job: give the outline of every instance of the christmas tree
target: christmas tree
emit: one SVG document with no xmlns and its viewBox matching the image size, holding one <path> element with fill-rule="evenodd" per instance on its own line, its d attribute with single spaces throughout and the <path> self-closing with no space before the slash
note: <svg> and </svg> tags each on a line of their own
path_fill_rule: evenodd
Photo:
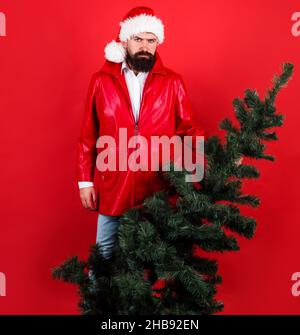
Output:
<svg viewBox="0 0 300 335">
<path fill-rule="evenodd" d="M 195 253 L 195 247 L 210 252 L 237 251 L 239 247 L 236 234 L 251 239 L 255 233 L 256 219 L 241 214 L 240 205 L 257 207 L 261 201 L 254 195 L 244 195 L 241 190 L 244 179 L 259 178 L 259 171 L 255 166 L 243 164 L 237 165 L 236 161 L 242 157 L 274 161 L 274 157 L 265 153 L 266 146 L 263 142 L 278 140 L 277 135 L 273 128 L 283 125 L 284 114 L 276 113 L 275 100 L 280 89 L 286 85 L 293 72 L 293 64 L 285 63 L 279 76 L 275 75 L 272 88 L 267 90 L 264 100 L 260 99 L 256 90 L 247 89 L 243 99 L 235 98 L 233 103 L 237 124 L 226 118 L 219 125 L 226 132 L 223 142 L 218 136 L 210 136 L 205 141 L 205 176 L 199 183 L 185 181 L 186 171 L 175 171 L 174 166 L 169 172 L 160 172 L 162 177 L 167 179 L 170 186 L 168 190 L 161 191 L 144 200 L 143 205 L 130 209 L 122 215 L 118 235 L 112 258 L 107 260 L 101 256 L 101 247 L 97 244 L 92 245 L 87 261 L 80 261 L 77 256 L 68 259 L 61 265 L 52 270 L 53 277 L 78 285 L 80 298 L 79 305 L 82 314 L 138 315 L 151 314 L 156 315 L 180 314 L 187 315 L 212 314 L 223 310 L 223 303 L 215 299 L 217 285 L 221 283 L 217 262 L 211 259 L 200 257 Z M 145 278 L 145 269 L 151 269 L 150 275 Z"/>
</svg>

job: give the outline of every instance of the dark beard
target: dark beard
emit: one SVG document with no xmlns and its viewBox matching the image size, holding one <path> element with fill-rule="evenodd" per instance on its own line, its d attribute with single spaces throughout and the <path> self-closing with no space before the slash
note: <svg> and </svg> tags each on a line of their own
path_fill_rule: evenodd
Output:
<svg viewBox="0 0 300 335">
<path fill-rule="evenodd" d="M 156 54 L 152 55 L 151 53 L 145 52 L 144 51 L 138 52 L 132 56 L 130 55 L 128 51 L 127 50 L 126 56 L 126 60 L 127 64 L 135 70 L 139 72 L 149 72 L 153 67 L 155 63 L 156 59 Z M 149 57 L 142 57 L 139 55 L 146 55 Z"/>
</svg>

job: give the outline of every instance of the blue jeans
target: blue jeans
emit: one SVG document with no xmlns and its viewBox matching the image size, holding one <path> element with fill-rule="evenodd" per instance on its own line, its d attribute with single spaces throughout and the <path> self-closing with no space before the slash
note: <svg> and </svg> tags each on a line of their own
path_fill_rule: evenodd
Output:
<svg viewBox="0 0 300 335">
<path fill-rule="evenodd" d="M 101 253 L 104 258 L 108 259 L 111 257 L 113 248 L 116 240 L 118 229 L 120 222 L 119 220 L 120 216 L 109 216 L 98 213 L 97 228 L 97 230 L 96 243 L 100 245 L 101 247 Z"/>
</svg>

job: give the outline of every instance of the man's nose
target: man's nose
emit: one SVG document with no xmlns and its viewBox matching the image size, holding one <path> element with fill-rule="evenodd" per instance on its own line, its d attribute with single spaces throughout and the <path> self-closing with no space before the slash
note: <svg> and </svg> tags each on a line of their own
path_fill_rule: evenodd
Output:
<svg viewBox="0 0 300 335">
<path fill-rule="evenodd" d="M 143 51 L 147 51 L 148 49 L 148 42 L 145 40 L 143 40 L 142 45 L 142 49 Z"/>
</svg>

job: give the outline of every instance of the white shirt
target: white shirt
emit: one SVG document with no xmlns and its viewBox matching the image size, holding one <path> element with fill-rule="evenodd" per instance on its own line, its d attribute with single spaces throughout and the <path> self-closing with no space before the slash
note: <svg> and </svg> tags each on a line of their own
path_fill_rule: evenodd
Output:
<svg viewBox="0 0 300 335">
<path fill-rule="evenodd" d="M 147 78 L 148 72 L 140 72 L 136 75 L 135 75 L 134 71 L 129 68 L 125 60 L 122 62 L 121 73 L 124 71 L 125 78 L 129 93 L 133 112 L 134 112 L 134 117 L 136 122 L 138 121 L 140 108 L 141 99 L 142 99 L 143 90 L 146 78 Z M 88 186 L 93 186 L 93 182 L 86 182 L 80 181 L 82 182 L 78 182 L 79 188 L 90 187 Z"/>
</svg>

